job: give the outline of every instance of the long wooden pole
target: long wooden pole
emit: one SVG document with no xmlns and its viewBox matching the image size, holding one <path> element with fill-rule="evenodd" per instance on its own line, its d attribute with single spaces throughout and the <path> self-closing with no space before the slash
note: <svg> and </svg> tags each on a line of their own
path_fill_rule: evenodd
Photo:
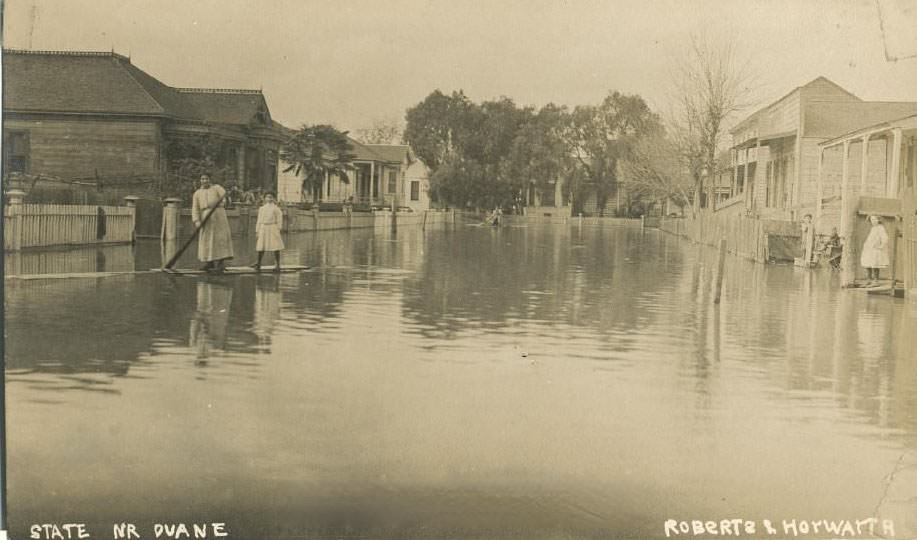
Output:
<svg viewBox="0 0 917 540">
<path fill-rule="evenodd" d="M 202 220 L 199 226 L 194 230 L 192 234 L 169 261 L 164 265 L 163 269 L 171 269 L 184 252 L 197 237 L 210 218 L 220 206 L 228 193 L 224 191 L 223 195 L 212 209 L 207 214 Z"/>
</svg>

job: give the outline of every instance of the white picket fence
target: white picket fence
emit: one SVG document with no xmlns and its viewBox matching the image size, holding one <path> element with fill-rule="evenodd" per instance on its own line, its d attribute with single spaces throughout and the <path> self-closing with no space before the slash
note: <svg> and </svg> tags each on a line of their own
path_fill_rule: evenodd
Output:
<svg viewBox="0 0 917 540">
<path fill-rule="evenodd" d="M 47 204 L 22 204 L 17 201 L 12 201 L 4 209 L 4 251 L 11 251 L 34 247 L 80 245 L 107 243 L 129 243 L 133 241 L 135 222 L 135 207 L 125 206 L 67 205 Z M 100 209 L 104 216 L 104 229 L 100 229 Z"/>
</svg>

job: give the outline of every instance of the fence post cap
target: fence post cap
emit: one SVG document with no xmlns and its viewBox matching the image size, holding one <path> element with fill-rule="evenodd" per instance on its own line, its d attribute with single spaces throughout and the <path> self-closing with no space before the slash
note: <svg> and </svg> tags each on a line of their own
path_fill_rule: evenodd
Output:
<svg viewBox="0 0 917 540">
<path fill-rule="evenodd" d="M 25 192 L 19 189 L 13 189 L 5 193 L 9 199 L 11 203 L 17 203 L 21 202 L 21 200 L 26 194 Z"/>
<path fill-rule="evenodd" d="M 176 206 L 181 203 L 181 199 L 179 198 L 174 197 L 171 197 L 163 199 L 163 201 L 166 205 L 167 206 Z"/>
<path fill-rule="evenodd" d="M 135 202 L 140 199 L 140 197 L 131 195 L 127 196 L 125 196 L 124 199 L 126 202 L 128 206 L 133 206 L 137 203 Z"/>
</svg>

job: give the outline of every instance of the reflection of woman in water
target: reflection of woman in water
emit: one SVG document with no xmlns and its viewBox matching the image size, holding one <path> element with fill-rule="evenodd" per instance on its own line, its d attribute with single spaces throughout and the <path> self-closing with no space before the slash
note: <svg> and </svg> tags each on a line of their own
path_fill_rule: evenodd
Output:
<svg viewBox="0 0 917 540">
<path fill-rule="evenodd" d="M 197 355 L 197 364 L 206 365 L 214 347 L 223 349 L 226 338 L 226 334 L 233 289 L 204 281 L 198 281 L 197 286 L 197 308 L 190 327 L 190 346 L 196 349 Z"/>
<path fill-rule="evenodd" d="M 888 243 L 889 239 L 888 234 L 885 228 L 882 224 L 880 216 L 875 215 L 870 215 L 869 220 L 872 225 L 870 232 L 863 246 L 861 257 L 861 265 L 867 269 L 868 275 L 869 285 L 875 285 L 879 278 L 880 270 L 889 267 Z"/>
</svg>

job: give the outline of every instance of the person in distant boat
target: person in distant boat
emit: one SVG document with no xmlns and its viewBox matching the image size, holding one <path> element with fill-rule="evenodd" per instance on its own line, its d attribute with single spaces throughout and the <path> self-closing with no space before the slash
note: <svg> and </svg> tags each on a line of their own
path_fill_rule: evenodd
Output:
<svg viewBox="0 0 917 540">
<path fill-rule="evenodd" d="M 280 272 L 280 251 L 284 249 L 284 245 L 281 235 L 281 229 L 283 217 L 282 211 L 275 203 L 273 194 L 268 192 L 264 196 L 264 203 L 259 210 L 256 225 L 256 241 L 257 261 L 252 267 L 256 269 L 260 269 L 265 251 L 273 251 L 275 263 L 274 272 Z"/>
<path fill-rule="evenodd" d="M 487 217 L 486 223 L 489 223 L 494 226 L 498 226 L 499 224 L 500 218 L 502 214 L 502 210 L 498 207 L 496 207 L 488 218 Z"/>
<path fill-rule="evenodd" d="M 870 215 L 869 220 L 872 225 L 869 235 L 864 243 L 861 255 L 861 265 L 867 269 L 869 282 L 868 286 L 876 285 L 879 279 L 880 270 L 889 267 L 889 262 L 888 247 L 889 237 L 880 217 L 876 215 Z"/>
<path fill-rule="evenodd" d="M 226 192 L 222 186 L 212 183 L 210 175 L 205 173 L 200 176 L 200 187 L 194 194 L 192 200 L 192 219 L 195 227 L 201 228 L 198 240 L 198 259 L 204 263 L 202 269 L 209 272 L 220 273 L 225 270 L 225 262 L 234 256 L 230 229 L 228 219 L 224 208 Z"/>
</svg>

